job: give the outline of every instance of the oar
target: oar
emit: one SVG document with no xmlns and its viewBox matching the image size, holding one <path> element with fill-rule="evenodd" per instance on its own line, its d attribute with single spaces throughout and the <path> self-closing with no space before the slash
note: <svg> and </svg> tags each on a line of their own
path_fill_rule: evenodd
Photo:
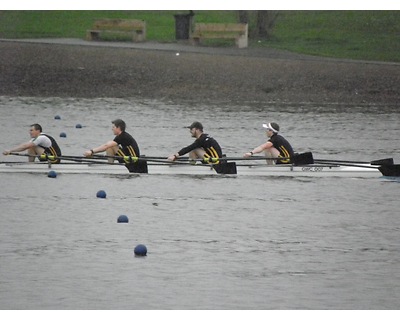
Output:
<svg viewBox="0 0 400 320">
<path fill-rule="evenodd" d="M 333 162 L 315 162 L 315 164 L 323 165 L 328 166 L 344 166 L 351 167 L 366 168 L 375 169 L 379 169 L 380 166 L 374 166 L 366 164 L 345 163 Z"/>
<path fill-rule="evenodd" d="M 123 160 L 127 163 L 129 163 L 141 161 L 148 161 L 160 163 L 171 164 L 189 164 L 186 160 L 185 162 L 181 161 L 177 161 L 173 162 L 166 159 L 168 158 L 164 157 L 151 157 L 141 156 L 137 157 L 133 156 L 117 156 L 97 155 L 93 155 L 89 157 L 81 156 L 63 156 L 59 158 L 64 158 L 66 159 L 79 161 L 81 159 L 108 159 Z"/>
<path fill-rule="evenodd" d="M 103 161 L 99 161 L 91 159 L 85 157 L 71 156 L 60 156 L 54 157 L 56 156 L 48 155 L 44 154 L 44 155 L 35 156 L 33 157 L 38 157 L 43 159 L 44 160 L 53 160 L 58 159 L 56 158 L 63 160 L 72 161 L 75 163 L 94 164 L 109 165 L 107 164 L 114 165 L 124 165 L 124 163 L 118 163 L 120 162 L 114 163 L 110 163 Z M 18 156 L 31 157 L 32 155 L 27 154 L 13 153 L 9 153 L 12 155 Z M 58 165 L 56 164 L 51 164 L 54 165 Z"/>
<path fill-rule="evenodd" d="M 345 161 L 341 161 L 339 160 L 335 161 L 323 160 L 316 160 L 317 164 L 318 163 L 329 165 L 329 164 L 336 165 L 343 165 L 356 167 L 367 168 L 373 168 L 379 170 L 383 176 L 394 177 L 400 177 L 400 164 L 394 164 L 393 158 L 386 158 L 384 159 L 374 160 L 370 162 Z"/>
<path fill-rule="evenodd" d="M 11 165 L 21 164 L 25 164 L 28 162 L 24 161 L 0 161 L 0 164 Z"/>
<path fill-rule="evenodd" d="M 292 158 L 288 157 L 280 157 L 276 158 L 270 157 L 255 156 L 249 157 L 231 157 L 211 158 L 206 159 L 211 162 L 232 161 L 238 161 L 267 160 L 287 160 L 291 159 L 292 161 L 291 162 L 296 165 L 313 164 L 314 162 L 313 156 L 311 152 L 307 152 L 303 153 L 295 154 Z M 194 159 L 197 161 L 201 161 L 205 159 L 203 159 Z"/>
<path fill-rule="evenodd" d="M 348 164 L 361 164 L 380 165 L 392 165 L 395 163 L 394 162 L 393 158 L 386 158 L 384 159 L 374 160 L 369 162 L 357 161 L 339 160 L 319 159 L 314 159 L 314 162 L 323 164 L 326 163 Z"/>
<path fill-rule="evenodd" d="M 170 161 L 165 157 L 154 157 L 142 156 L 138 157 L 130 156 L 94 156 L 96 157 L 107 158 L 111 158 L 119 160 L 121 159 L 128 163 L 146 162 L 153 163 L 151 162 L 172 165 L 193 165 L 191 161 L 201 162 L 196 165 L 216 165 L 222 160 L 226 160 L 226 158 L 210 158 L 210 162 L 209 164 L 205 163 L 201 163 L 204 159 L 191 159 L 184 157 L 186 158 L 179 158 L 174 161 Z"/>
<path fill-rule="evenodd" d="M 121 156 L 95 155 L 91 157 L 79 156 L 72 156 L 64 155 L 56 157 L 51 155 L 44 154 L 39 156 L 42 160 L 54 160 L 57 158 L 62 160 L 71 161 L 79 163 L 92 164 L 101 164 L 105 165 L 109 164 L 120 165 L 125 165 L 130 172 L 143 173 L 147 173 L 147 161 L 157 163 L 169 165 L 191 165 L 191 163 L 187 161 L 174 161 L 174 162 L 167 160 L 164 156 L 163 160 L 156 159 L 148 157 Z M 120 163 L 97 161 L 96 159 L 100 160 L 103 159 L 105 160 L 109 159 L 124 160 L 124 162 Z M 27 154 L 13 153 L 13 155 L 20 156 L 31 156 Z M 215 169 L 217 170 L 223 171 L 222 166 Z M 229 171 L 234 171 L 231 164 Z M 202 165 L 208 165 L 207 163 Z"/>
<path fill-rule="evenodd" d="M 110 162 L 93 160 L 89 158 L 83 157 L 72 157 L 66 156 L 62 157 L 61 155 L 60 159 L 64 159 L 69 161 L 73 161 L 79 163 L 91 164 L 112 165 L 123 165 L 127 168 L 130 173 L 148 173 L 147 161 L 140 161 L 128 163 L 122 162 Z M 103 158 L 99 158 L 97 159 L 101 159 Z"/>
<path fill-rule="evenodd" d="M 128 163 L 140 161 L 146 161 L 159 163 L 174 164 L 192 164 L 189 162 L 194 161 L 192 160 L 201 162 L 206 160 L 202 158 L 196 159 L 191 159 L 188 157 L 181 157 L 172 162 L 165 157 L 141 156 L 137 157 L 133 156 L 117 156 L 97 155 L 93 155 L 89 157 L 81 156 L 74 156 L 64 155 L 56 157 L 49 155 L 41 155 L 42 159 L 45 160 L 55 160 L 56 158 L 80 162 L 85 161 L 89 159 L 110 159 L 123 160 Z M 286 158 L 282 157 L 278 158 L 255 156 L 247 158 L 241 157 L 225 157 L 217 158 L 213 157 L 206 159 L 212 164 L 217 163 L 223 161 L 235 161 L 264 160 L 286 160 L 291 158 Z M 299 158 L 304 157 L 308 158 L 304 163 L 304 159 L 301 164 L 308 164 L 312 163 L 312 157 L 311 153 L 304 153 L 293 156 L 293 160 L 297 163 Z M 12 155 L 23 156 L 31 156 L 27 154 L 11 153 Z"/>
<path fill-rule="evenodd" d="M 129 161 L 134 161 L 143 160 L 155 162 L 165 162 L 173 164 L 174 163 L 178 163 L 182 162 L 184 163 L 192 161 L 201 161 L 205 160 L 204 158 L 192 159 L 188 157 L 179 157 L 174 162 L 167 160 L 167 157 L 151 156 L 141 156 L 137 157 L 131 156 L 112 156 L 98 155 L 94 155 L 90 157 L 97 158 L 104 158 L 123 159 Z M 225 157 L 217 158 L 213 157 L 207 159 L 211 162 L 218 162 L 222 160 L 230 161 L 247 160 L 284 160 L 290 158 L 274 158 L 268 157 L 254 156 L 249 158 L 239 157 Z M 80 156 L 75 158 L 81 158 Z"/>
<path fill-rule="evenodd" d="M 147 161 L 139 161 L 127 163 L 125 162 L 121 163 L 119 162 L 113 163 L 115 162 L 109 162 L 93 160 L 89 158 L 85 157 L 71 156 L 61 156 L 63 157 L 59 157 L 59 158 L 77 162 L 82 163 L 92 164 L 113 165 L 123 165 L 127 168 L 129 172 L 134 173 L 148 173 Z M 106 159 L 106 155 L 102 157 L 97 157 L 94 159 Z M 120 157 L 118 158 L 122 158 L 124 157 Z"/>
<path fill-rule="evenodd" d="M 316 163 L 323 165 L 328 165 L 339 166 L 341 165 L 346 166 L 363 168 L 376 169 L 381 172 L 383 176 L 389 176 L 396 177 L 400 176 L 400 164 L 394 164 L 393 158 L 387 158 L 385 159 L 376 160 L 369 162 L 346 161 L 334 160 L 333 161 L 327 160 L 315 160 Z"/>
<path fill-rule="evenodd" d="M 189 160 L 189 158 L 185 161 L 178 162 L 179 159 L 173 162 L 166 159 L 161 161 L 159 157 L 155 158 L 156 157 L 144 157 L 146 156 L 136 157 L 127 156 L 125 157 L 118 157 L 126 160 L 133 161 L 126 164 L 127 167 L 130 172 L 143 172 L 138 170 L 142 170 L 140 167 L 140 163 L 145 163 L 147 169 L 147 162 L 152 162 L 173 165 L 193 165 Z M 196 164 L 197 165 L 207 166 L 211 165 L 214 170 L 219 174 L 237 174 L 236 164 L 233 162 L 220 161 L 226 158 L 215 159 L 215 162 L 219 163 L 210 163 L 208 164 L 204 163 Z M 198 159 L 200 162 L 205 159 Z"/>
<path fill-rule="evenodd" d="M 191 162 L 173 162 L 166 160 L 150 159 L 152 160 L 138 161 L 125 164 L 129 171 L 129 172 L 142 173 L 148 173 L 147 161 L 149 161 L 163 164 L 174 165 L 191 165 Z M 217 164 L 211 164 L 212 168 L 219 174 L 237 174 L 236 164 L 233 162 L 224 162 Z M 197 164 L 203 166 L 209 166 L 209 164 Z"/>
<path fill-rule="evenodd" d="M 368 162 L 350 161 L 319 159 L 315 159 L 315 163 L 325 165 L 329 165 L 338 166 L 342 165 L 344 166 L 364 168 L 376 169 L 381 172 L 383 176 L 400 176 L 400 170 L 399 165 L 393 165 L 394 161 L 393 158 L 387 158 L 383 159 L 375 160 Z"/>
</svg>

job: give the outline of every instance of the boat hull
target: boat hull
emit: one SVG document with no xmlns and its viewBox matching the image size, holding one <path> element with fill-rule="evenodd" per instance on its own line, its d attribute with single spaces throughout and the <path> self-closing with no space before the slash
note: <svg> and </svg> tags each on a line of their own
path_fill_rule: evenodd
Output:
<svg viewBox="0 0 400 320">
<path fill-rule="evenodd" d="M 300 166 L 284 165 L 245 165 L 237 164 L 237 174 L 230 174 L 224 176 L 303 176 L 308 177 L 331 176 L 364 177 L 378 177 L 382 176 L 377 167 L 371 166 L 358 166 L 322 165 L 304 165 Z M 92 164 L 70 163 L 53 164 L 41 163 L 2 163 L 0 166 L 0 173 L 47 173 L 52 170 L 59 174 L 111 174 L 136 175 L 140 173 L 130 173 L 124 165 L 118 164 Z M 205 165 L 167 164 L 156 164 L 148 163 L 148 174 L 167 175 L 220 175 L 211 166 Z"/>
</svg>

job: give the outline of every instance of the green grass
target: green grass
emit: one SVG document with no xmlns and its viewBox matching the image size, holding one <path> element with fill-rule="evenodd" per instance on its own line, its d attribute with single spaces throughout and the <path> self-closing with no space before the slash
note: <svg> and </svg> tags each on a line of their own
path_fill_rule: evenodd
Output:
<svg viewBox="0 0 400 320">
<path fill-rule="evenodd" d="M 272 47 L 303 53 L 323 56 L 356 59 L 400 62 L 400 11 L 312 11 L 304 12 L 288 11 L 280 16 L 273 36 L 266 45 Z"/>
<path fill-rule="evenodd" d="M 367 60 L 387 61 L 400 62 L 400 11 L 281 11 L 271 39 L 250 39 L 250 47 L 270 47 L 320 56 Z M 0 11 L 0 38 L 31 38 L 52 37 L 85 38 L 86 30 L 91 28 L 94 21 L 99 18 L 143 19 L 147 24 L 147 41 L 171 42 L 175 41 L 175 23 L 174 14 L 187 13 L 189 11 Z M 237 22 L 237 11 L 195 11 L 195 22 Z M 227 45 L 226 41 L 213 41 L 213 45 Z M 254 21 L 250 21 L 250 28 L 254 27 Z"/>
<path fill-rule="evenodd" d="M 145 20 L 147 25 L 147 40 L 151 41 L 170 42 L 175 41 L 175 14 L 187 14 L 189 11 L 0 11 L 0 36 L 4 38 L 35 38 L 46 37 L 85 38 L 86 30 L 91 28 L 96 19 L 107 18 L 134 19 Z M 205 12 L 196 12 L 196 22 L 213 22 L 217 21 L 226 22 L 236 22 L 236 13 L 232 11 L 209 11 Z"/>
</svg>

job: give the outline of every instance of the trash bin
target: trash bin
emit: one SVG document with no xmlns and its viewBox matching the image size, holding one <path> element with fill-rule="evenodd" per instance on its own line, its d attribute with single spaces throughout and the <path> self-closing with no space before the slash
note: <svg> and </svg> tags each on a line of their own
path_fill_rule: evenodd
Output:
<svg viewBox="0 0 400 320">
<path fill-rule="evenodd" d="M 174 15 L 175 21 L 176 40 L 184 40 L 189 39 L 192 28 L 193 20 L 193 16 L 194 16 L 193 12 L 188 13 L 190 14 L 178 14 Z"/>
</svg>

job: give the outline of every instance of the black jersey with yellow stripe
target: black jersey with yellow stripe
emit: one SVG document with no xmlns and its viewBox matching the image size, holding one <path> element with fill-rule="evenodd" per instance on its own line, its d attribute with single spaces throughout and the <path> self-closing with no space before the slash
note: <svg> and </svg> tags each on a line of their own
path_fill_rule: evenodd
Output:
<svg viewBox="0 0 400 320">
<path fill-rule="evenodd" d="M 113 139 L 119 145 L 119 149 L 117 152 L 117 156 L 123 157 L 127 156 L 134 157 L 139 157 L 140 155 L 140 150 L 138 145 L 135 139 L 128 133 L 124 131 Z M 120 159 L 119 162 L 124 162 L 128 163 L 130 161 L 128 160 Z"/>
<path fill-rule="evenodd" d="M 222 156 L 222 150 L 220 146 L 216 140 L 214 138 L 207 134 L 203 133 L 200 137 L 195 140 L 194 143 L 188 146 L 181 149 L 178 153 L 180 156 L 198 148 L 202 148 L 206 153 L 206 157 L 217 158 L 221 158 Z"/>
<path fill-rule="evenodd" d="M 294 154 L 293 149 L 289 142 L 283 137 L 281 136 L 282 135 L 274 134 L 269 140 L 273 145 L 280 153 L 279 157 L 285 159 L 280 159 L 275 162 L 278 164 L 280 163 L 283 164 L 291 163 L 291 158 L 292 158 Z"/>
</svg>

